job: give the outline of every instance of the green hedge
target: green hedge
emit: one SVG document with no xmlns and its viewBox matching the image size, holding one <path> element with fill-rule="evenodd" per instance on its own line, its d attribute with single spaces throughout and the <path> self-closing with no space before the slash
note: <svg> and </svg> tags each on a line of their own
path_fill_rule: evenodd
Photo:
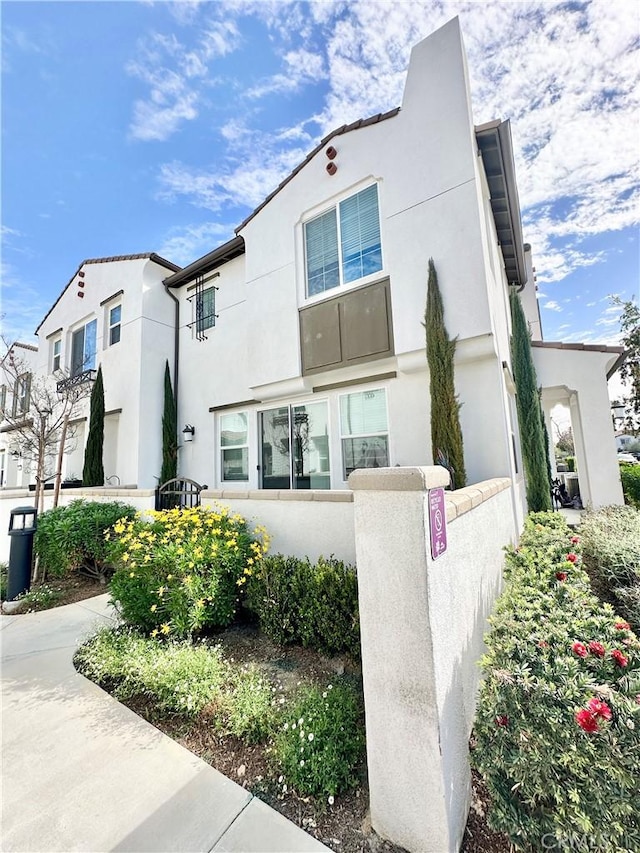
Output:
<svg viewBox="0 0 640 853">
<path fill-rule="evenodd" d="M 485 779 L 493 802 L 488 819 L 493 827 L 508 834 L 514 845 L 523 850 L 554 849 L 632 851 L 640 849 L 638 758 L 640 754 L 640 644 L 625 622 L 592 594 L 587 576 L 581 566 L 578 541 L 557 513 L 538 513 L 527 518 L 519 549 L 507 551 L 505 591 L 498 601 L 487 640 L 488 652 L 482 662 L 484 676 L 478 704 L 472 760 Z"/>
<path fill-rule="evenodd" d="M 620 466 L 620 472 L 624 496 L 627 504 L 640 510 L 640 465 L 632 465 L 622 463 Z"/>
<path fill-rule="evenodd" d="M 620 613 L 631 622 L 635 630 L 640 630 L 640 511 L 632 507 L 610 506 L 587 514 L 583 519 L 581 526 L 582 545 L 585 561 L 595 578 L 611 595 Z"/>
<path fill-rule="evenodd" d="M 247 584 L 245 606 L 258 617 L 261 629 L 277 644 L 299 643 L 330 654 L 347 652 L 357 657 L 360 652 L 357 576 L 354 568 L 332 557 L 326 559 L 321 557 L 314 565 L 307 559 L 274 555 L 265 557 L 256 567 Z"/>
<path fill-rule="evenodd" d="M 136 513 L 135 507 L 116 502 L 91 502 L 77 499 L 66 506 L 58 506 L 39 515 L 34 540 L 35 552 L 39 559 L 42 578 L 48 573 L 58 578 L 73 570 L 80 570 L 96 579 L 105 580 L 111 570 L 109 563 L 109 550 L 105 541 L 105 531 L 121 519 L 133 519 Z"/>
</svg>

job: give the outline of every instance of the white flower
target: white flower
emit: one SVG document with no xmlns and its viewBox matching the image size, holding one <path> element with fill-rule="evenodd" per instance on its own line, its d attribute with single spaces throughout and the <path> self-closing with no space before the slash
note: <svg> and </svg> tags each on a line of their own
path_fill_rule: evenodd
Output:
<svg viewBox="0 0 640 853">
<path fill-rule="evenodd" d="M 332 795 L 331 794 L 328 798 L 328 803 L 329 805 L 333 805 L 334 803 L 334 796 Z"/>
<path fill-rule="evenodd" d="M 298 724 L 301 725 L 304 723 L 304 718 L 300 718 L 298 721 Z"/>
<path fill-rule="evenodd" d="M 314 735 L 313 733 L 309 733 L 308 738 L 309 741 L 313 741 L 314 739 Z"/>
<path fill-rule="evenodd" d="M 299 735 L 301 739 L 303 739 L 305 735 L 304 736 L 304 731 L 300 730 L 300 731 Z"/>
<path fill-rule="evenodd" d="M 301 759 L 299 765 L 300 763 L 300 767 L 304 767 L 305 762 L 304 759 Z"/>
<path fill-rule="evenodd" d="M 327 698 L 327 694 L 328 695 L 326 691 L 325 690 L 322 694 L 323 699 L 324 698 Z"/>
<path fill-rule="evenodd" d="M 278 783 L 280 784 L 282 783 L 284 778 L 283 775 L 280 775 L 278 778 Z"/>
<path fill-rule="evenodd" d="M 285 731 L 289 729 L 289 725 L 287 721 L 284 725 L 284 729 Z"/>
<path fill-rule="evenodd" d="M 296 723 L 294 722 L 291 727 L 292 729 L 296 729 Z"/>
<path fill-rule="evenodd" d="M 285 700 L 285 698 L 284 697 L 280 697 L 279 700 L 279 704 L 284 704 Z"/>
<path fill-rule="evenodd" d="M 288 787 L 285 783 L 283 786 L 282 792 L 286 794 L 288 789 Z"/>
</svg>

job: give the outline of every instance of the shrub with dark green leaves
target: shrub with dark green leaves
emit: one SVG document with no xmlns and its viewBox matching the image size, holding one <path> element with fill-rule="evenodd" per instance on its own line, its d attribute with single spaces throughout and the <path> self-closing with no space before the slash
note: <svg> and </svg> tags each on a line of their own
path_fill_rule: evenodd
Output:
<svg viewBox="0 0 640 853">
<path fill-rule="evenodd" d="M 135 507 L 117 502 L 102 502 L 74 500 L 67 506 L 58 506 L 39 515 L 34 540 L 34 549 L 39 559 L 42 579 L 48 573 L 59 578 L 71 571 L 76 570 L 104 582 L 111 571 L 107 545 L 104 538 L 105 531 L 120 519 L 133 519 L 136 513 Z"/>
<path fill-rule="evenodd" d="M 581 538 L 584 557 L 589 569 L 598 582 L 608 590 L 621 614 L 632 623 L 635 630 L 640 630 L 640 511 L 630 506 L 611 506 L 586 514 L 581 525 Z"/>
<path fill-rule="evenodd" d="M 505 589 L 497 603 L 487 640 L 488 652 L 482 662 L 484 676 L 478 704 L 472 760 L 484 777 L 492 799 L 488 820 L 494 828 L 507 833 L 519 850 L 553 849 L 631 851 L 640 849 L 638 762 L 640 751 L 640 644 L 627 623 L 594 596 L 581 564 L 580 543 L 557 513 L 537 513 L 528 517 L 519 548 L 507 550 Z"/>
<path fill-rule="evenodd" d="M 234 617 L 242 589 L 268 544 L 268 538 L 262 528 L 256 528 L 251 534 L 245 519 L 222 508 L 214 509 L 194 508 L 185 510 L 174 509 L 148 513 L 152 520 L 137 519 L 118 521 L 106 535 L 110 544 L 110 556 L 117 568 L 110 585 L 112 600 L 126 622 L 153 636 L 190 637 L 206 628 L 225 627 Z"/>
<path fill-rule="evenodd" d="M 315 686 L 304 689 L 293 705 L 288 708 L 274 740 L 274 754 L 283 778 L 281 784 L 291 787 L 300 795 L 331 797 L 355 784 L 364 754 L 365 745 L 363 711 L 360 695 L 346 680 L 322 687 Z"/>
<path fill-rule="evenodd" d="M 298 643 L 331 654 L 347 652 L 356 657 L 360 652 L 357 576 L 354 568 L 332 557 L 326 559 L 321 556 L 314 565 L 309 560 L 278 555 L 264 557 L 256 567 L 247 584 L 245 607 L 257 615 L 261 629 L 277 644 Z"/>
<path fill-rule="evenodd" d="M 620 473 L 625 501 L 627 504 L 640 510 L 640 465 L 620 464 Z"/>
</svg>

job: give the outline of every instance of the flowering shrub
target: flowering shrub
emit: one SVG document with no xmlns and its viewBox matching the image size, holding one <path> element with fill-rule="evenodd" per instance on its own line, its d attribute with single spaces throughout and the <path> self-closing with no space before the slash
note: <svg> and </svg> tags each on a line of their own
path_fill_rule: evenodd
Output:
<svg viewBox="0 0 640 853">
<path fill-rule="evenodd" d="M 110 544 L 110 556 L 117 568 L 110 586 L 112 599 L 127 622 L 155 636 L 189 637 L 207 627 L 219 627 L 229 624 L 233 619 L 241 592 L 256 563 L 268 548 L 268 538 L 264 528 L 257 528 L 250 534 L 245 520 L 223 508 L 214 510 L 196 508 L 184 510 L 174 509 L 149 513 L 151 520 L 147 522 L 140 517 L 118 521 L 105 535 Z"/>
<path fill-rule="evenodd" d="M 364 755 L 364 740 L 363 711 L 358 693 L 348 682 L 343 681 L 323 688 L 310 687 L 302 692 L 295 703 L 287 711 L 275 737 L 274 754 L 281 772 L 279 784 L 293 788 L 300 795 L 331 797 L 357 782 L 357 772 Z"/>
<path fill-rule="evenodd" d="M 630 851 L 640 849 L 638 762 L 640 743 L 640 644 L 626 622 L 617 618 L 612 608 L 595 598 L 581 564 L 581 546 L 558 513 L 529 515 L 518 549 L 508 551 L 505 571 L 506 585 L 492 617 L 475 728 L 476 742 L 471 759 L 485 778 L 493 803 L 489 818 L 493 827 L 507 833 L 517 848 L 538 850 L 565 847 L 569 849 Z"/>
<path fill-rule="evenodd" d="M 640 630 L 640 510 L 630 507 L 612 506 L 586 514 L 581 525 L 582 546 L 585 562 L 596 581 L 606 595 L 614 601 L 618 610 L 628 619 L 636 630 Z"/>
<path fill-rule="evenodd" d="M 360 654 L 360 624 L 358 610 L 358 581 L 355 568 L 331 557 L 320 557 L 316 563 L 276 553 L 261 560 L 247 583 L 246 608 L 257 615 L 261 630 L 277 644 L 299 643 L 329 654 L 347 652 L 357 658 Z"/>
</svg>

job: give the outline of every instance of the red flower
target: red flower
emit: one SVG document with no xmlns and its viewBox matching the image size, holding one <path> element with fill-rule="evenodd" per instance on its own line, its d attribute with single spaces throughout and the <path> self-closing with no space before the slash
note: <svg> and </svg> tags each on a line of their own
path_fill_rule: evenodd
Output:
<svg viewBox="0 0 640 853">
<path fill-rule="evenodd" d="M 575 641 L 572 645 L 572 651 L 578 656 L 582 658 L 587 657 L 588 653 L 587 647 L 581 642 Z"/>
<path fill-rule="evenodd" d="M 545 648 L 549 645 L 547 641 L 541 640 L 538 642 L 538 646 L 541 648 Z"/>
<path fill-rule="evenodd" d="M 504 715 L 500 715 L 495 718 L 495 724 L 499 727 L 507 727 L 509 722 L 509 720 L 508 716 Z"/>
<path fill-rule="evenodd" d="M 579 537 L 575 536 L 572 536 L 570 542 L 575 545 L 579 543 Z"/>
<path fill-rule="evenodd" d="M 595 655 L 602 658 L 605 656 L 606 651 L 604 646 L 600 643 L 595 641 L 590 641 L 588 647 L 590 652 Z"/>
<path fill-rule="evenodd" d="M 556 572 L 555 576 L 558 581 L 565 581 L 567 578 L 567 573 L 565 572 Z"/>
<path fill-rule="evenodd" d="M 590 733 L 598 731 L 598 724 L 596 718 L 592 712 L 586 709 L 582 709 L 575 713 L 575 719 L 578 725 L 585 731 Z"/>
<path fill-rule="evenodd" d="M 611 710 L 605 702 L 594 696 L 587 704 L 587 707 L 590 713 L 596 717 L 601 717 L 606 720 L 611 720 L 612 716 Z"/>
<path fill-rule="evenodd" d="M 630 630 L 630 626 L 628 622 L 624 621 L 620 621 L 615 623 L 615 628 L 618 630 Z"/>
<path fill-rule="evenodd" d="M 572 552 L 568 554 L 567 554 L 565 559 L 569 562 L 576 563 L 578 558 L 576 554 Z"/>
<path fill-rule="evenodd" d="M 616 649 L 611 652 L 611 656 L 620 667 L 622 668 L 626 667 L 628 662 L 628 658 L 619 650 Z"/>
</svg>

